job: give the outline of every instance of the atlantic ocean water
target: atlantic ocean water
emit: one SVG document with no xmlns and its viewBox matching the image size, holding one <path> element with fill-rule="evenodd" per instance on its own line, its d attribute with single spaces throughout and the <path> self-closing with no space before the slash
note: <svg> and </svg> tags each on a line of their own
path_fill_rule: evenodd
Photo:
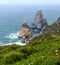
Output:
<svg viewBox="0 0 60 65">
<path fill-rule="evenodd" d="M 17 4 L 19 5 L 15 4 L 17 5 L 13 4 L 0 4 L 0 45 L 3 45 L 11 43 L 11 44 L 16 43 L 16 44 L 20 44 L 20 42 L 18 38 L 18 32 L 20 29 L 24 18 L 28 19 L 27 20 L 28 25 L 30 26 L 32 21 L 34 18 L 37 12 L 37 11 L 42 10 L 42 12 L 45 18 L 46 18 L 49 25 L 56 21 L 56 20 L 60 15 L 60 6 L 58 5 L 27 5 L 29 6 L 25 5 L 23 5 Z"/>
</svg>

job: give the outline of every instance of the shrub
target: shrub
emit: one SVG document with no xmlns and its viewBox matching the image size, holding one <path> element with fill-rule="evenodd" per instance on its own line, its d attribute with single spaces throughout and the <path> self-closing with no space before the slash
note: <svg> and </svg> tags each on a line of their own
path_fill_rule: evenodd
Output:
<svg viewBox="0 0 60 65">
<path fill-rule="evenodd" d="M 22 59 L 26 59 L 31 53 L 31 50 L 27 49 L 21 49 L 20 51 L 22 55 Z"/>
<path fill-rule="evenodd" d="M 57 65 L 60 65 L 60 62 L 57 62 Z"/>
<path fill-rule="evenodd" d="M 2 62 L 6 64 L 8 64 L 21 60 L 21 56 L 22 56 L 20 53 L 16 52 L 11 52 L 9 53 L 8 53 L 3 57 Z"/>
</svg>

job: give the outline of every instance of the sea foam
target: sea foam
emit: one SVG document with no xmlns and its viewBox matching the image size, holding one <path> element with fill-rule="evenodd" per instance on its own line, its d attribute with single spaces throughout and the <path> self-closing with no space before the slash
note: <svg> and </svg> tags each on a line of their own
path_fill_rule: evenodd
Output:
<svg viewBox="0 0 60 65">
<path fill-rule="evenodd" d="M 5 36 L 5 38 L 8 38 L 9 40 L 10 41 L 6 44 L 4 45 L 13 45 L 14 44 L 23 46 L 27 44 L 28 43 L 22 43 L 21 40 L 17 40 L 15 39 L 18 39 L 18 35 L 19 33 L 17 31 L 16 33 L 12 33 L 10 34 Z M 15 41 L 16 42 L 12 42 L 12 40 L 15 40 Z"/>
<path fill-rule="evenodd" d="M 16 33 L 12 33 L 6 36 L 5 37 L 5 38 L 14 39 L 18 39 L 18 35 L 19 33 L 17 31 Z"/>
<path fill-rule="evenodd" d="M 19 40 L 18 37 L 19 32 L 16 32 L 9 34 L 4 37 L 9 40 L 9 42 L 3 45 L 3 46 L 16 44 L 17 45 L 23 46 L 27 44 L 28 44 L 29 41 L 28 41 L 25 43 L 21 42 L 20 38 Z"/>
<path fill-rule="evenodd" d="M 3 46 L 8 45 L 13 45 L 14 44 L 22 46 L 26 45 L 28 43 L 22 43 L 19 39 L 19 41 L 11 43 L 6 44 Z"/>
<path fill-rule="evenodd" d="M 14 44 L 23 46 L 24 45 L 28 44 L 27 43 L 23 43 L 20 41 L 16 42 Z"/>
</svg>

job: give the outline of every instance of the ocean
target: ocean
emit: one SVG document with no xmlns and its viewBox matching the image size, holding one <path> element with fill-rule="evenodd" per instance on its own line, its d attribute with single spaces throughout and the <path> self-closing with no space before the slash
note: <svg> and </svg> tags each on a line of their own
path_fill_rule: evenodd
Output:
<svg viewBox="0 0 60 65">
<path fill-rule="evenodd" d="M 27 20 L 28 25 L 31 25 L 31 23 L 35 16 L 37 12 L 37 11 L 42 10 L 43 16 L 46 18 L 49 25 L 56 21 L 57 19 L 60 15 L 60 5 L 40 5 L 42 4 L 35 5 L 37 4 L 33 5 L 23 5 L 17 4 L 19 5 L 15 4 L 0 4 L 0 46 L 3 45 L 12 43 L 10 44 L 14 44 L 14 43 L 16 44 L 20 44 L 20 42 L 18 38 L 18 33 L 20 29 L 24 18 L 28 19 Z"/>
</svg>

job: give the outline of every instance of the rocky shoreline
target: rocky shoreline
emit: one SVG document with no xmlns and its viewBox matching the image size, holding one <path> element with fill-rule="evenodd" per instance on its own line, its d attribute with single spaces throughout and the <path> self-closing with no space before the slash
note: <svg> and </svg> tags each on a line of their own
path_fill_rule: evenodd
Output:
<svg viewBox="0 0 60 65">
<path fill-rule="evenodd" d="M 34 33 L 32 31 L 36 32 L 39 31 L 38 35 L 39 33 L 40 35 L 40 31 L 41 31 L 43 27 L 48 25 L 47 22 L 47 21 L 43 16 L 41 9 L 40 11 L 38 11 L 34 19 L 33 20 L 32 24 L 31 22 L 31 27 L 27 25 L 27 20 L 25 19 L 24 18 L 23 23 L 19 32 L 18 38 L 22 41 L 20 42 L 23 42 L 24 43 L 28 41 L 32 38 L 34 37 Z"/>
<path fill-rule="evenodd" d="M 39 11 L 38 11 L 36 15 L 31 24 L 31 25 L 30 27 L 27 23 L 27 20 L 25 19 L 24 18 L 23 23 L 20 30 L 19 29 L 19 33 L 18 37 L 21 41 L 21 42 L 25 43 L 32 39 L 33 38 L 38 35 L 46 34 L 51 33 L 56 34 L 60 34 L 60 17 L 58 18 L 56 22 L 51 25 L 48 25 L 46 18 L 44 18 L 41 10 Z M 36 34 L 35 35 L 33 34 L 35 33 L 38 32 L 39 30 L 39 32 L 36 36 Z M 35 32 L 33 33 L 32 30 L 33 31 Z"/>
<path fill-rule="evenodd" d="M 30 37 L 31 39 L 33 35 L 32 32 L 31 28 L 27 25 L 27 22 L 25 18 L 23 21 L 23 22 L 22 26 L 19 32 L 18 38 L 22 40 L 20 41 L 24 43 L 28 41 L 29 41 Z"/>
</svg>

